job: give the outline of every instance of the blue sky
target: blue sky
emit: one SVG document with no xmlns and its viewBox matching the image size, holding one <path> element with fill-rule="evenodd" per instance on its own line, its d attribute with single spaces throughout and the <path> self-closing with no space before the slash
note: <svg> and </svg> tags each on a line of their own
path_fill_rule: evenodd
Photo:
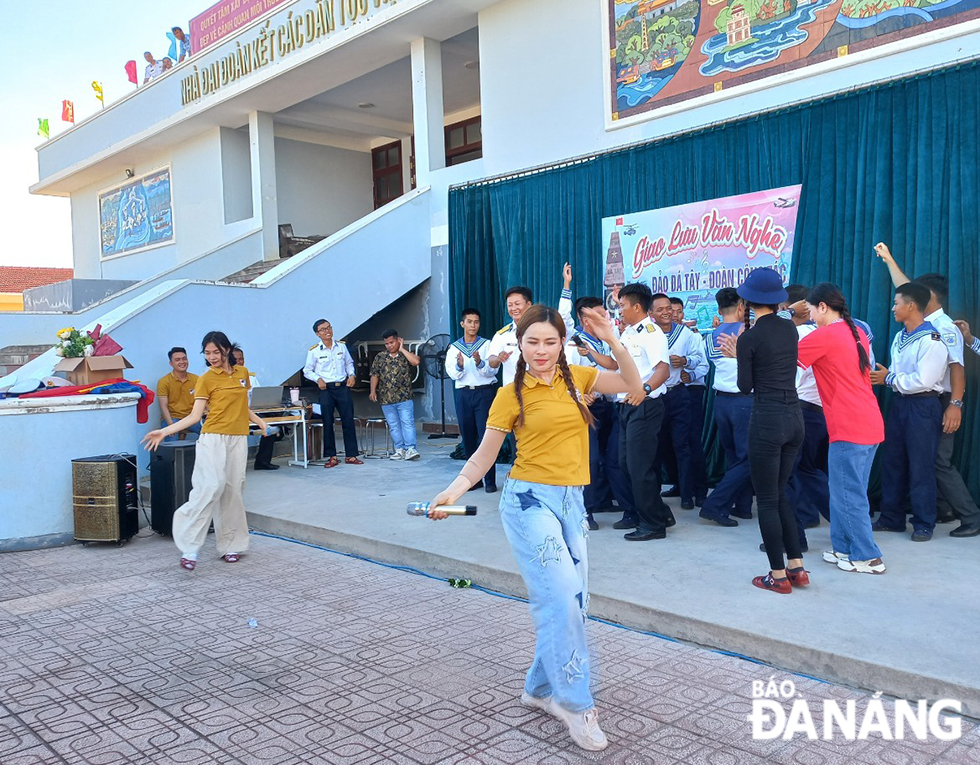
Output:
<svg viewBox="0 0 980 765">
<path fill-rule="evenodd" d="M 50 0 L 44 3 L 4 3 L 5 34 L 0 49 L 0 104 L 4 105 L 0 127 L 0 265 L 71 267 L 72 259 L 69 200 L 62 198 L 29 195 L 28 187 L 38 180 L 36 148 L 44 139 L 37 135 L 37 117 L 49 117 L 52 138 L 71 126 L 61 121 L 61 100 L 74 101 L 77 123 L 101 108 L 90 85 L 93 80 L 102 81 L 107 105 L 134 90 L 123 69 L 127 60 L 136 59 L 141 82 L 144 67 L 143 52 L 149 49 L 158 59 L 166 55 L 170 44 L 165 34 L 175 25 L 187 30 L 189 19 L 211 6 L 214 0 L 167 0 L 163 2 L 88 0 L 84 3 Z"/>
</svg>

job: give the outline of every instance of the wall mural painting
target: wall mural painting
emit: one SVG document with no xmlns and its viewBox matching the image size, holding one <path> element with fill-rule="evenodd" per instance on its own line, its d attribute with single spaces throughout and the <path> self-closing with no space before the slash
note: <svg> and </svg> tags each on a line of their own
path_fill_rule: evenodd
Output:
<svg viewBox="0 0 980 765">
<path fill-rule="evenodd" d="M 809 65 L 960 22 L 980 17 L 980 0 L 606 0 L 609 12 L 612 120 L 618 120 L 662 106 Z"/>
<path fill-rule="evenodd" d="M 169 168 L 156 171 L 99 194 L 101 250 L 103 258 L 139 249 L 169 243 L 174 239 L 170 177 L 170 172 Z"/>
</svg>

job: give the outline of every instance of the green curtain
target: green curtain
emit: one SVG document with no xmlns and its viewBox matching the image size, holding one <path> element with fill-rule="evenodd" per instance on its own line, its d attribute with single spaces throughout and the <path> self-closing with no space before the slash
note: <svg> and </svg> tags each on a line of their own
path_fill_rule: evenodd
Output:
<svg viewBox="0 0 980 765">
<path fill-rule="evenodd" d="M 531 286 L 537 301 L 556 305 L 561 287 L 560 268 L 566 260 L 574 264 L 573 294 L 601 294 L 604 244 L 599 231 L 604 217 L 802 183 L 791 276 L 792 281 L 808 284 L 826 280 L 841 285 L 854 314 L 872 325 L 876 357 L 887 361 L 890 339 L 898 329 L 890 314 L 893 292 L 887 269 L 872 252 L 875 242 L 886 241 L 910 278 L 932 270 L 949 275 L 952 286 L 946 312 L 977 324 L 980 268 L 980 65 L 971 63 L 828 98 L 601 155 L 536 174 L 450 189 L 450 285 L 453 316 L 468 304 L 482 310 L 485 335 L 504 323 L 503 293 L 509 285 Z M 967 350 L 967 402 L 955 459 L 974 496 L 980 496 L 980 433 L 978 429 L 978 358 Z M 710 460 L 717 473 L 717 454 Z M 705 440 L 712 447 L 710 429 Z"/>
</svg>

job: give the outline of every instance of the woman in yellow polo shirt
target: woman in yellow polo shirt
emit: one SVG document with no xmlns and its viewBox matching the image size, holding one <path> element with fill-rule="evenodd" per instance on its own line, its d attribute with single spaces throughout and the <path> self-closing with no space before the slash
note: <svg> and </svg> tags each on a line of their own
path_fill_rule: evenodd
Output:
<svg viewBox="0 0 980 765">
<path fill-rule="evenodd" d="M 643 401 L 642 382 L 629 353 L 619 340 L 605 312 L 597 308 L 583 310 L 586 331 L 608 344 L 620 368 L 617 373 L 590 367 L 568 365 L 564 354 L 565 324 L 558 311 L 539 304 L 527 310 L 517 324 L 517 337 L 521 353 L 514 382 L 499 390 L 492 405 L 483 442 L 448 488 L 432 501 L 429 517 L 438 520 L 447 516 L 436 508 L 455 503 L 491 466 L 507 433 L 514 431 L 518 452 L 500 500 L 501 521 L 528 590 L 530 609 L 536 632 L 535 656 L 527 677 L 521 703 L 551 713 L 563 722 L 577 745 L 592 752 L 604 749 L 608 743 L 599 726 L 590 687 L 590 669 L 584 622 L 588 600 L 586 534 L 587 526 L 582 487 L 590 482 L 588 432 L 592 419 L 584 399 L 593 393 L 631 393 L 630 400 Z"/>
<path fill-rule="evenodd" d="M 176 511 L 173 520 L 173 539 L 181 552 L 180 567 L 192 572 L 212 519 L 215 527 L 217 551 L 225 562 L 236 563 L 248 547 L 248 529 L 242 497 L 247 459 L 247 440 L 250 422 L 258 425 L 264 436 L 267 432 L 265 422 L 248 409 L 249 373 L 245 367 L 231 364 L 232 344 L 223 332 L 213 331 L 206 334 L 202 342 L 202 351 L 209 368 L 196 382 L 194 407 L 189 415 L 165 428 L 152 431 L 141 440 L 153 452 L 165 438 L 201 421 L 207 406 L 208 414 L 195 450 L 195 464 L 192 476 L 192 489 L 187 502 Z"/>
</svg>

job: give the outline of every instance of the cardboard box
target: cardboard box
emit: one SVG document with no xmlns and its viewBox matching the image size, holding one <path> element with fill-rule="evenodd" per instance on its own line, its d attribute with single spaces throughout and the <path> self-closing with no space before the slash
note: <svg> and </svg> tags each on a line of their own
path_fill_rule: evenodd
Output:
<svg viewBox="0 0 980 765">
<path fill-rule="evenodd" d="M 55 368 L 55 372 L 65 372 L 68 380 L 74 385 L 91 385 L 107 380 L 123 378 L 125 369 L 134 368 L 122 355 L 113 355 L 111 356 L 94 356 L 62 359 Z"/>
</svg>

